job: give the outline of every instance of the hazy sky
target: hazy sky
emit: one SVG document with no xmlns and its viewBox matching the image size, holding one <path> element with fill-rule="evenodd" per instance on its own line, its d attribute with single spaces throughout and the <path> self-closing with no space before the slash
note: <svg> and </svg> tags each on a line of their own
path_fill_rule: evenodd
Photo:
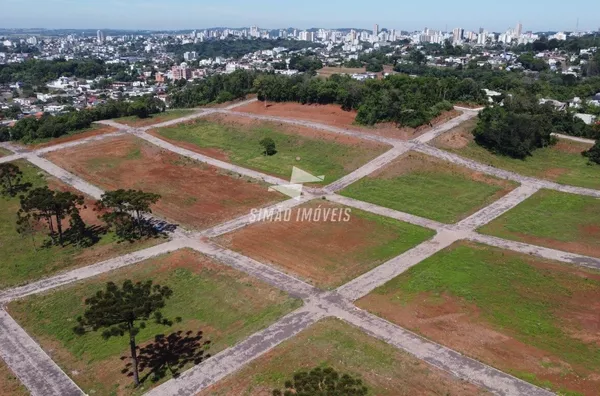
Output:
<svg viewBox="0 0 600 396">
<path fill-rule="evenodd" d="M 28 27 L 53 28 L 181 29 L 204 28 L 220 26 L 237 27 L 255 25 L 266 28 L 293 27 L 303 28 L 314 27 L 358 27 L 371 29 L 375 22 L 384 27 L 413 31 L 427 27 L 438 29 L 461 27 L 472 30 L 482 27 L 492 31 L 503 31 L 521 21 L 525 30 L 575 30 L 578 16 L 580 30 L 598 29 L 600 25 L 600 0 L 504 0 L 500 1 L 478 0 L 433 0 L 404 2 L 397 0 L 358 1 L 354 0 L 224 0 L 216 1 L 188 0 L 0 0 L 0 28 Z"/>
</svg>

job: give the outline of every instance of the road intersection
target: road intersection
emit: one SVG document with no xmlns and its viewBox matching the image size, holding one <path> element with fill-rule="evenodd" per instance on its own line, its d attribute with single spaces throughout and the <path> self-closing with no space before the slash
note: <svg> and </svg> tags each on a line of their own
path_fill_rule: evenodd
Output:
<svg viewBox="0 0 600 396">
<path fill-rule="evenodd" d="M 437 233 L 433 238 L 394 258 L 333 291 L 321 290 L 276 268 L 219 246 L 210 239 L 250 225 L 252 221 L 249 214 L 199 232 L 179 229 L 170 235 L 170 241 L 153 247 L 8 290 L 0 291 L 0 304 L 5 305 L 11 301 L 142 262 L 147 259 L 185 248 L 193 249 L 278 288 L 304 301 L 304 305 L 272 325 L 187 371 L 178 378 L 170 380 L 149 391 L 149 395 L 193 395 L 217 382 L 323 318 L 336 317 L 461 379 L 471 382 L 499 395 L 548 395 L 552 393 L 424 338 L 356 307 L 353 302 L 407 270 L 458 241 L 467 240 L 570 264 L 600 269 L 600 259 L 560 251 L 479 234 L 476 230 L 521 203 L 541 189 L 549 189 L 577 194 L 600 197 L 600 191 L 562 185 L 516 174 L 471 161 L 427 145 L 430 141 L 476 115 L 476 111 L 466 110 L 459 116 L 410 141 L 398 140 L 301 120 L 256 115 L 234 111 L 234 107 L 244 105 L 247 101 L 225 108 L 201 110 L 182 118 L 143 128 L 135 128 L 108 121 L 101 123 L 118 128 L 117 132 L 52 146 L 33 151 L 22 150 L 11 145 L 2 146 L 16 153 L 0 159 L 0 163 L 25 159 L 80 191 L 97 199 L 103 194 L 102 190 L 41 157 L 46 153 L 95 142 L 114 136 L 130 134 L 177 154 L 271 184 L 284 184 L 288 181 L 211 158 L 179 147 L 147 133 L 149 129 L 171 125 L 216 113 L 229 114 L 314 128 L 328 132 L 347 135 L 390 145 L 390 150 L 330 185 L 305 191 L 301 200 L 289 200 L 270 206 L 278 210 L 285 210 L 321 198 L 337 203 L 432 229 Z M 339 190 L 375 172 L 412 149 L 480 172 L 521 183 L 519 187 L 490 205 L 456 224 L 449 225 L 338 195 Z M 33 395 L 83 395 L 82 391 L 22 328 L 4 310 L 0 308 L 0 355 Z"/>
</svg>

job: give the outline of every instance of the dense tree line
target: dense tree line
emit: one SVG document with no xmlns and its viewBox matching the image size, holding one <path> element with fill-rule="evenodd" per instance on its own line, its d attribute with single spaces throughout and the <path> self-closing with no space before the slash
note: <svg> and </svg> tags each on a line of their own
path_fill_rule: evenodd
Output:
<svg viewBox="0 0 600 396">
<path fill-rule="evenodd" d="M 543 105 L 533 96 L 517 96 L 505 98 L 503 106 L 488 107 L 479 114 L 479 120 L 476 128 L 473 132 L 476 143 L 496 154 L 506 155 L 514 158 L 523 159 L 530 155 L 537 149 L 554 144 L 555 140 L 550 134 L 555 133 L 563 133 L 571 135 L 600 138 L 597 128 L 587 125 L 570 112 L 556 110 L 550 102 Z"/>
<path fill-rule="evenodd" d="M 600 92 L 600 76 L 582 78 L 551 72 L 543 72 L 533 75 L 529 73 L 515 71 L 493 70 L 482 68 L 467 68 L 459 69 L 446 67 L 442 68 L 413 64 L 398 63 L 394 70 L 401 73 L 422 76 L 468 78 L 476 80 L 484 88 L 509 93 L 515 93 L 524 92 L 547 98 L 563 101 L 569 100 L 575 97 L 586 98 Z"/>
<path fill-rule="evenodd" d="M 110 100 L 106 103 L 90 109 L 78 111 L 74 110 L 67 113 L 54 116 L 46 113 L 41 118 L 29 117 L 17 121 L 13 127 L 0 126 L 0 141 L 19 141 L 27 143 L 42 139 L 55 138 L 87 128 L 95 121 L 128 116 L 137 116 L 141 118 L 145 118 L 151 115 L 165 110 L 165 104 L 158 98 L 147 96 L 131 102 Z"/>
<path fill-rule="evenodd" d="M 394 122 L 403 126 L 417 127 L 428 122 L 445 110 L 453 108 L 450 102 L 482 102 L 485 98 L 480 86 L 473 79 L 439 78 L 422 78 L 416 79 L 406 76 L 398 75 L 379 80 L 358 81 L 346 76 L 335 75 L 328 79 L 324 80 L 302 76 L 262 75 L 256 79 L 255 86 L 259 99 L 279 102 L 286 101 L 293 101 L 305 104 L 340 104 L 344 110 L 357 110 L 356 122 L 371 125 L 381 122 Z"/>
<path fill-rule="evenodd" d="M 600 38 L 596 35 L 587 35 L 579 37 L 570 36 L 565 40 L 549 39 L 545 36 L 543 36 L 538 40 L 534 41 L 533 43 L 521 44 L 512 49 L 516 52 L 529 52 L 533 51 L 538 52 L 549 50 L 562 50 L 573 53 L 576 53 L 583 49 L 595 47 L 600 47 Z"/>
<path fill-rule="evenodd" d="M 313 74 L 319 69 L 323 68 L 323 64 L 316 56 L 312 55 L 295 55 L 290 58 L 289 68 L 292 70 L 296 70 L 306 73 Z"/>
<path fill-rule="evenodd" d="M 220 103 L 241 98 L 252 91 L 255 78 L 258 73 L 242 70 L 238 70 L 230 74 L 221 74 L 212 76 L 194 83 L 185 85 L 179 88 L 175 87 L 169 92 L 170 107 L 181 108 L 192 107 L 200 105 L 204 105 L 215 102 Z"/>
<path fill-rule="evenodd" d="M 519 56 L 517 60 L 520 62 L 525 69 L 535 71 L 543 71 L 549 69 L 549 65 L 542 59 L 535 57 L 533 53 L 526 53 Z"/>
<path fill-rule="evenodd" d="M 73 60 L 67 61 L 63 59 L 51 60 L 53 61 L 39 60 L 29 60 L 25 62 L 0 65 L 0 84 L 5 84 L 18 81 L 33 85 L 40 85 L 60 77 L 73 77 L 89 79 L 93 79 L 99 76 L 110 75 L 118 75 L 119 79 L 129 80 L 129 66 L 124 64 L 107 64 L 100 60 Z"/>
<path fill-rule="evenodd" d="M 246 54 L 253 52 L 264 50 L 269 50 L 278 47 L 285 47 L 291 51 L 295 51 L 307 48 L 317 48 L 323 45 L 312 42 L 291 40 L 275 39 L 239 40 L 229 39 L 227 40 L 217 40 L 185 44 L 171 44 L 166 46 L 166 51 L 182 57 L 185 52 L 196 52 L 200 59 L 220 57 L 231 58 L 240 58 Z"/>
</svg>

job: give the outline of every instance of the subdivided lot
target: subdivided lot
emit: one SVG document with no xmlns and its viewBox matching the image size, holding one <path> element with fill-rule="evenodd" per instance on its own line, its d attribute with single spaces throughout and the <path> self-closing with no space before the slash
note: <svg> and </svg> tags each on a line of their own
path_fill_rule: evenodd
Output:
<svg viewBox="0 0 600 396">
<path fill-rule="evenodd" d="M 397 159 L 384 168 L 351 185 L 339 194 L 445 223 L 455 223 L 505 195 L 516 187 L 515 183 L 472 171 L 468 169 L 419 153 L 411 152 Z"/>
<path fill-rule="evenodd" d="M 282 117 L 310 121 L 375 135 L 405 140 L 413 139 L 422 134 L 430 130 L 430 126 L 425 125 L 415 129 L 406 127 L 400 128 L 391 123 L 382 123 L 372 127 L 366 126 L 361 126 L 355 123 L 356 111 L 343 111 L 339 105 L 332 104 L 328 105 L 304 105 L 296 102 L 270 103 L 265 107 L 264 102 L 257 101 L 234 109 L 236 111 L 269 116 Z M 430 122 L 434 126 L 445 122 L 452 118 L 458 116 L 460 112 L 454 110 L 444 113 Z"/>
<path fill-rule="evenodd" d="M 170 220 L 193 227 L 202 228 L 217 224 L 232 218 L 249 213 L 250 209 L 260 207 L 282 199 L 281 193 L 268 192 L 268 185 L 245 179 L 236 174 L 230 175 L 219 169 L 191 160 L 128 135 L 118 137 L 49 154 L 48 158 L 60 166 L 77 174 L 90 182 L 107 190 L 111 190 L 132 188 L 160 194 L 162 198 L 154 208 L 156 213 Z"/>
<path fill-rule="evenodd" d="M 69 269 L 88 265 L 153 245 L 162 242 L 162 238 L 133 243 L 126 242 L 118 243 L 114 234 L 110 233 L 105 234 L 98 228 L 104 225 L 97 219 L 98 213 L 93 211 L 94 201 L 90 198 L 86 199 L 86 209 L 81 210 L 81 215 L 85 223 L 90 227 L 94 227 L 94 231 L 100 239 L 96 244 L 88 248 L 83 248 L 69 244 L 62 246 L 43 247 L 43 243 L 47 240 L 47 226 L 43 223 L 37 224 L 35 228 L 39 231 L 33 235 L 22 235 L 16 232 L 16 213 L 20 209 L 19 198 L 0 197 L 0 289 L 22 284 L 48 276 Z M 78 193 L 55 178 L 48 175 L 33 165 L 25 161 L 15 161 L 14 164 L 18 166 L 24 174 L 23 182 L 30 182 L 35 187 L 49 186 L 51 189 Z M 68 227 L 68 219 L 65 219 L 65 227 Z"/>
<path fill-rule="evenodd" d="M 532 383 L 566 394 L 596 395 L 600 385 L 600 335 L 598 331 L 600 324 L 600 273 L 490 247 L 466 243 L 457 243 L 417 265 L 360 300 L 359 306 L 428 338 Z"/>
<path fill-rule="evenodd" d="M 591 256 L 600 257 L 600 200 L 596 198 L 571 194 L 548 190 L 541 190 L 525 201 L 494 221 L 481 228 L 481 232 L 504 238 L 565 251 Z"/>
<path fill-rule="evenodd" d="M 137 265 L 100 276 L 88 281 L 11 303 L 8 307 L 10 313 L 60 366 L 87 394 L 104 395 L 140 394 L 154 385 L 150 369 L 142 371 L 143 387 L 134 392 L 131 378 L 120 372 L 131 359 L 120 357 L 128 355 L 128 337 L 118 337 L 104 340 L 100 332 L 94 332 L 79 336 L 74 334 L 75 318 L 84 312 L 84 300 L 105 286 L 106 282 L 111 281 L 121 285 L 124 280 L 140 281 L 153 280 L 154 284 L 169 286 L 174 292 L 162 312 L 166 318 L 182 317 L 182 321 L 170 327 L 161 326 L 150 320 L 136 337 L 141 349 L 154 340 L 155 335 L 162 334 L 168 335 L 179 331 L 196 333 L 201 330 L 204 336 L 202 342 L 211 341 L 207 353 L 213 355 L 272 323 L 285 314 L 300 306 L 302 302 L 290 298 L 284 293 L 193 251 L 182 250 L 171 254 L 146 261 Z M 171 377 L 170 370 L 165 369 L 167 374 L 159 383 Z M 189 352 L 197 352 L 199 348 L 190 348 Z M 190 367 L 189 363 L 179 373 Z"/>
<path fill-rule="evenodd" d="M 59 144 L 66 143 L 91 137 L 96 136 L 117 132 L 117 129 L 109 126 L 98 124 L 93 124 L 91 127 L 80 131 L 76 131 L 62 136 L 57 138 L 43 139 L 37 141 L 26 146 L 32 150 L 39 149 Z"/>
<path fill-rule="evenodd" d="M 325 175 L 324 183 L 329 183 L 355 170 L 391 147 L 347 136 L 334 134 L 307 128 L 277 123 L 254 120 L 250 118 L 227 115 L 213 115 L 196 121 L 153 131 L 154 135 L 191 150 L 222 160 L 287 179 L 291 175 L 294 165 L 317 176 Z M 275 143 L 277 153 L 266 157 L 263 149 L 259 142 L 265 138 L 271 138 Z"/>
<path fill-rule="evenodd" d="M 335 74 L 359 74 L 366 73 L 366 67 L 357 68 L 337 67 L 327 66 L 317 71 L 318 76 L 327 78 Z M 376 73 L 378 78 L 382 78 L 384 73 L 394 73 L 393 67 L 389 65 L 385 65 L 383 72 Z"/>
<path fill-rule="evenodd" d="M 136 116 L 132 116 L 119 118 L 113 120 L 119 123 L 133 127 L 142 127 L 149 126 L 189 115 L 193 113 L 193 110 L 180 109 L 176 110 L 172 110 L 166 111 L 162 113 L 154 114 L 147 118 L 140 118 Z"/>
<path fill-rule="evenodd" d="M 12 371 L 6 366 L 4 362 L 0 358 L 0 388 L 2 396 L 25 396 L 29 394 L 29 393 L 26 389 L 21 383 Z"/>
<path fill-rule="evenodd" d="M 477 124 L 476 118 L 464 123 L 433 141 L 437 147 L 491 166 L 515 172 L 524 175 L 548 180 L 564 184 L 596 189 L 600 189 L 600 165 L 590 163 L 581 153 L 588 150 L 592 145 L 566 140 L 559 140 L 555 146 L 534 150 L 533 155 L 523 160 L 493 154 L 475 143 L 471 132 Z"/>
<path fill-rule="evenodd" d="M 434 232 L 417 226 L 324 201 L 312 201 L 291 211 L 288 221 L 261 221 L 217 239 L 219 244 L 264 263 L 270 263 L 307 280 L 320 287 L 331 288 L 342 285 L 388 260 L 410 249 L 433 236 Z"/>
<path fill-rule="evenodd" d="M 2 157 L 7 156 L 12 154 L 12 152 L 8 150 L 1 147 L 0 148 L 0 157 Z"/>
<path fill-rule="evenodd" d="M 479 395 L 487 393 L 475 386 L 457 379 L 396 348 L 369 336 L 360 330 L 335 319 L 327 319 L 317 323 L 294 338 L 285 342 L 270 352 L 254 361 L 236 373 L 198 395 L 208 395 L 271 396 L 273 389 L 284 389 L 286 380 L 291 379 L 295 373 L 302 370 L 308 371 L 316 367 L 331 367 L 341 373 L 348 373 L 361 379 L 369 389 L 371 395 L 385 396 L 440 395 Z"/>
</svg>

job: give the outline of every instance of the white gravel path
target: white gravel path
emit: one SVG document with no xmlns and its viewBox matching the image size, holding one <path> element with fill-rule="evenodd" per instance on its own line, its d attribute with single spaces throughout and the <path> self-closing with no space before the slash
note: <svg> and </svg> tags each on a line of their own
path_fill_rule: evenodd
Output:
<svg viewBox="0 0 600 396">
<path fill-rule="evenodd" d="M 4 305 L 9 302 L 18 299 L 34 294 L 41 293 L 47 291 L 82 280 L 88 279 L 95 276 L 138 263 L 151 258 L 169 253 L 178 250 L 187 246 L 187 239 L 175 239 L 164 243 L 115 258 L 104 261 L 90 266 L 79 268 L 47 278 L 8 290 L 0 291 L 0 304 Z"/>
<path fill-rule="evenodd" d="M 306 307 L 291 313 L 266 329 L 254 334 L 235 346 L 219 353 L 213 357 L 185 372 L 178 379 L 172 379 L 147 392 L 146 396 L 192 396 L 245 366 L 250 362 L 265 354 L 286 340 L 291 338 L 323 317 L 321 313 L 312 309 L 312 307 Z"/>
<path fill-rule="evenodd" d="M 12 370 L 33 396 L 78 396 L 85 394 L 70 378 L 12 318 L 6 311 L 0 308 L 0 356 Z"/>
</svg>

